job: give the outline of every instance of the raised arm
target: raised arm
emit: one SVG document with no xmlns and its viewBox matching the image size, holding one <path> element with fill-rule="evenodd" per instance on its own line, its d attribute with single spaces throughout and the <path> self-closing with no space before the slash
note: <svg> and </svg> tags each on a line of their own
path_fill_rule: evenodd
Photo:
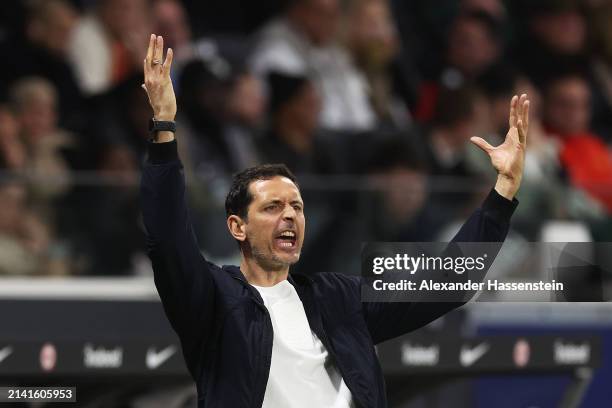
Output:
<svg viewBox="0 0 612 408">
<path fill-rule="evenodd" d="M 525 94 L 520 97 L 512 97 L 509 119 L 510 129 L 503 144 L 494 148 L 481 138 L 475 137 L 471 140 L 489 155 L 498 175 L 496 184 L 483 203 L 468 219 L 453 239 L 452 242 L 503 242 L 507 235 L 511 216 L 518 203 L 515 197 L 522 179 L 528 125 L 529 103 Z M 381 342 L 417 329 L 440 317 L 455 308 L 461 306 L 463 302 L 372 302 L 363 304 L 363 312 L 371 335 L 375 343 Z"/>
<path fill-rule="evenodd" d="M 180 336 L 185 352 L 193 355 L 205 344 L 214 314 L 214 285 L 212 275 L 212 266 L 207 263 L 201 254 L 192 227 L 186 202 L 185 182 L 182 165 L 178 158 L 176 141 L 172 132 L 163 131 L 157 134 L 148 146 L 148 158 L 143 170 L 141 185 L 141 200 L 144 222 L 146 228 L 148 253 L 153 265 L 155 283 L 163 303 L 165 311 L 173 327 Z M 173 53 L 170 48 L 162 65 L 163 49 L 163 38 L 152 34 L 144 66 L 145 83 L 142 87 L 146 90 L 156 120 L 173 121 L 177 109 L 170 74 Z M 197 367 L 189 367 L 192 371 L 197 371 Z"/>
</svg>

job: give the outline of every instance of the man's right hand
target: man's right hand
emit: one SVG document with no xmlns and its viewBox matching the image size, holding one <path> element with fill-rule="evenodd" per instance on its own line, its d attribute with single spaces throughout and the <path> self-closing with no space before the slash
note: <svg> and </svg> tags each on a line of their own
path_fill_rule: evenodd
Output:
<svg viewBox="0 0 612 408">
<path fill-rule="evenodd" d="M 177 109 L 176 99 L 170 75 L 171 66 L 173 58 L 173 50 L 169 47 L 165 60 L 163 60 L 163 38 L 152 33 L 144 63 L 144 74 L 145 82 L 142 86 L 148 94 L 149 101 L 154 113 L 154 119 L 162 121 L 174 121 Z M 159 132 L 155 141 L 160 142 L 170 141 L 174 139 L 173 132 Z"/>
</svg>

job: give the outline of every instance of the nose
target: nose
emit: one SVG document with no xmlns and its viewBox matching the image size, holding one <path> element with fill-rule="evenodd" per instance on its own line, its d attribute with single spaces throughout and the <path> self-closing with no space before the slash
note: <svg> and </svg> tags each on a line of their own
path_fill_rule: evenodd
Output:
<svg viewBox="0 0 612 408">
<path fill-rule="evenodd" d="M 284 220 L 294 220 L 296 217 L 296 212 L 292 205 L 285 206 L 282 216 Z"/>
</svg>

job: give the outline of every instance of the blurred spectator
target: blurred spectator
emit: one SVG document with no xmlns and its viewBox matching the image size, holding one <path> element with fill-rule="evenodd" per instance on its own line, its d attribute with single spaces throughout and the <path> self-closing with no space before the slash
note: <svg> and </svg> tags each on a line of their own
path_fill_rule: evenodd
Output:
<svg viewBox="0 0 612 408">
<path fill-rule="evenodd" d="M 29 11 L 26 29 L 26 33 L 32 44 L 42 48 L 58 57 L 63 57 L 67 54 L 69 41 L 73 30 L 79 19 L 77 12 L 73 7 L 70 2 L 62 0 L 47 0 L 43 1 L 34 1 L 29 4 Z"/>
<path fill-rule="evenodd" d="M 115 144 L 106 146 L 100 149 L 96 173 L 99 178 L 92 184 L 77 186 L 61 203 L 60 225 L 62 235 L 69 240 L 75 259 L 75 273 L 80 274 L 107 275 L 124 275 L 132 272 L 139 257 L 145 250 L 145 237 L 140 221 L 139 193 L 137 188 L 138 176 L 138 163 L 132 150 L 127 145 Z"/>
<path fill-rule="evenodd" d="M 254 165 L 260 161 L 255 146 L 256 139 L 264 125 L 266 101 L 261 81 L 251 73 L 245 71 L 237 75 L 235 79 L 231 81 L 227 104 L 227 111 L 225 131 L 225 137 L 229 145 L 235 148 L 234 154 L 235 158 L 234 168 L 238 169 Z"/>
<path fill-rule="evenodd" d="M 539 85 L 544 85 L 550 76 L 564 73 L 569 70 L 582 71 L 591 89 L 591 127 L 608 142 L 612 142 L 612 75 L 610 75 L 610 65 L 605 62 L 606 39 L 609 35 L 609 21 L 606 17 L 612 15 L 612 7 L 604 3 L 597 5 L 591 2 L 590 9 L 590 23 L 587 17 L 586 3 L 582 4 L 575 0 L 564 0 L 558 1 L 544 0 L 536 3 L 530 2 L 526 5 L 528 26 L 527 35 L 517 47 L 525 72 Z"/>
<path fill-rule="evenodd" d="M 96 3 L 93 13 L 83 18 L 75 30 L 70 43 L 70 56 L 76 70 L 78 80 L 82 90 L 89 95 L 103 92 L 127 77 L 135 71 L 141 71 L 148 41 L 151 31 L 149 14 L 150 10 L 147 0 L 101 0 Z"/>
<path fill-rule="evenodd" d="M 1 48 L 2 54 L 13 56 L 6 59 L 0 68 L 0 76 L 4 87 L 20 78 L 31 76 L 43 77 L 51 82 L 58 92 L 60 123 L 71 128 L 78 128 L 83 121 L 82 115 L 78 113 L 82 103 L 82 96 L 73 71 L 68 60 L 68 46 L 70 37 L 79 18 L 78 14 L 71 4 L 65 0 L 42 0 L 29 2 L 24 39 L 19 41 L 18 37 L 10 38 Z"/>
<path fill-rule="evenodd" d="M 443 225 L 443 219 L 435 207 L 435 203 L 429 201 L 429 179 L 427 165 L 416 146 L 412 146 L 407 140 L 397 139 L 382 143 L 375 154 L 370 170 L 371 177 L 374 184 L 379 189 L 381 202 L 370 212 L 369 236 L 366 240 L 372 241 L 415 242 L 423 242 L 435 240 L 438 232 Z"/>
<path fill-rule="evenodd" d="M 239 75 L 234 81 L 229 97 L 228 108 L 230 115 L 230 119 L 238 123 L 255 128 L 262 126 L 263 114 L 265 106 L 265 100 L 261 82 L 256 77 L 249 73 L 245 72 Z"/>
<path fill-rule="evenodd" d="M 421 100 L 415 115 L 421 121 L 431 120 L 441 87 L 449 89 L 456 89 L 475 82 L 498 62 L 503 53 L 503 45 L 499 27 L 502 22 L 482 11 L 471 11 L 457 16 L 453 22 L 447 35 L 447 40 L 444 65 L 440 68 L 438 79 L 432 82 L 424 82 L 421 91 Z"/>
<path fill-rule="evenodd" d="M 612 159 L 608 149 L 601 139 L 589 129 L 589 125 L 591 113 L 591 93 L 587 80 L 578 73 L 567 73 L 550 79 L 545 89 L 543 110 L 544 122 L 547 130 L 550 135 L 559 139 L 561 145 L 559 153 L 560 160 L 570 182 L 577 187 L 581 188 L 602 203 L 608 210 L 612 212 Z"/>
<path fill-rule="evenodd" d="M 569 68 L 574 69 L 588 65 L 587 50 L 587 30 L 586 21 L 578 6 L 578 2 L 571 0 L 543 0 L 536 2 L 522 2 L 526 16 L 527 28 L 517 47 L 519 60 L 522 62 L 524 71 L 534 80 L 537 85 L 541 85 L 552 72 L 556 72 L 560 68 Z"/>
<path fill-rule="evenodd" d="M 336 38 L 341 16 L 340 0 L 292 0 L 283 15 L 267 24 L 260 33 L 258 44 L 251 58 L 251 63 L 255 73 L 262 77 L 273 71 L 294 75 L 308 76 L 315 83 L 322 97 L 322 107 L 320 115 L 320 124 L 325 128 L 339 130 L 362 130 L 372 128 L 376 123 L 376 117 L 368 98 L 367 81 L 353 64 L 347 52 L 337 44 Z"/>
<path fill-rule="evenodd" d="M 87 161 L 81 161 L 80 168 L 93 171 L 101 147 L 111 144 L 125 144 L 131 148 L 133 152 L 138 158 L 143 159 L 145 153 L 147 141 L 150 137 L 148 130 L 149 121 L 153 114 L 146 95 L 141 86 L 143 82 L 143 76 L 139 73 L 130 76 L 103 93 L 91 98 L 89 110 L 96 119 L 90 123 L 90 127 L 87 132 L 89 137 L 86 154 Z"/>
<path fill-rule="evenodd" d="M 25 148 L 26 156 L 22 163 L 20 170 L 35 178 L 34 191 L 36 196 L 42 199 L 54 197 L 65 192 L 69 184 L 70 176 L 70 171 L 65 152 L 70 149 L 75 147 L 75 140 L 71 134 L 58 127 L 57 102 L 57 93 L 52 84 L 43 78 L 31 77 L 18 80 L 11 89 L 11 105 L 19 126 L 21 140 Z"/>
<path fill-rule="evenodd" d="M 182 107 L 180 112 L 181 136 L 180 146 L 186 165 L 201 181 L 211 181 L 221 178 L 225 179 L 230 174 L 258 162 L 254 144 L 254 138 L 263 119 L 265 102 L 259 81 L 249 73 L 237 67 L 233 67 L 221 56 L 216 54 L 208 60 L 197 59 L 187 64 L 181 73 L 179 101 Z"/>
<path fill-rule="evenodd" d="M 609 23 L 612 19 L 612 3 L 608 1 L 590 1 L 591 6 L 588 13 L 588 25 L 593 42 L 592 73 L 594 82 L 593 93 L 592 125 L 595 130 L 604 137 L 609 145 L 612 140 L 612 31 Z"/>
<path fill-rule="evenodd" d="M 381 121 L 390 123 L 399 127 L 406 127 L 410 119 L 408 109 L 405 103 L 400 99 L 400 95 L 407 98 L 411 102 L 415 92 L 410 80 L 405 75 L 401 75 L 401 70 L 406 70 L 406 74 L 410 74 L 412 70 L 401 57 L 399 39 L 392 19 L 387 1 L 383 0 L 352 0 L 346 21 L 346 44 L 356 64 L 365 75 L 368 81 L 370 97 L 373 108 Z M 404 85 L 410 89 L 397 89 Z M 401 77 L 397 79 L 396 74 Z"/>
<path fill-rule="evenodd" d="M 359 257 L 336 256 L 336 254 L 357 253 L 364 242 L 387 241 L 421 242 L 436 239 L 441 228 L 452 218 L 438 206 L 430 193 L 430 183 L 433 179 L 429 176 L 428 159 L 424 154 L 422 147 L 417 144 L 417 135 L 396 132 L 378 135 L 376 142 L 372 143 L 363 170 L 367 183 L 359 185 L 359 191 L 349 190 L 343 194 L 337 192 L 334 194 L 326 193 L 326 201 L 331 202 L 330 198 L 336 199 L 336 206 L 332 208 L 326 228 L 319 227 L 321 231 L 317 243 L 313 245 L 318 262 L 312 262 L 320 268 L 348 273 L 358 273 L 361 267 Z M 306 208 L 309 226 L 312 220 L 311 206 L 318 201 L 313 197 Z M 328 236 L 334 236 L 334 240 L 329 240 Z"/>
<path fill-rule="evenodd" d="M 164 37 L 164 46 L 172 48 L 174 52 L 173 67 L 173 73 L 180 71 L 184 62 L 192 58 L 197 54 L 197 44 L 192 44 L 192 33 L 184 6 L 182 2 L 178 0 L 154 0 L 152 8 L 153 28 L 153 32 Z"/>
<path fill-rule="evenodd" d="M 499 21 L 503 21 L 507 16 L 507 12 L 505 6 L 501 0 L 460 0 L 460 10 L 466 12 L 474 12 L 476 11 L 483 12 L 496 19 Z"/>
<path fill-rule="evenodd" d="M 25 147 L 20 138 L 19 124 L 13 112 L 8 107 L 0 106 L 0 170 L 19 171 L 25 167 L 26 159 L 26 154 Z"/>
<path fill-rule="evenodd" d="M 462 79 L 474 79 L 481 75 L 499 59 L 503 52 L 499 29 L 500 22 L 483 12 L 471 12 L 467 14 L 459 15 L 452 25 L 448 37 L 447 60 L 448 66 L 447 71 L 442 73 L 442 78 L 445 84 L 452 87 L 454 81 L 459 85 Z"/>
<path fill-rule="evenodd" d="M 479 95 L 475 89 L 469 86 L 454 90 L 443 89 L 441 93 L 436 106 L 435 114 L 428 133 L 427 142 L 430 152 L 429 163 L 432 174 L 439 175 L 467 175 L 468 171 L 463 161 L 465 149 L 471 136 L 475 135 L 476 117 L 476 106 Z"/>
<path fill-rule="evenodd" d="M 189 45 L 191 38 L 191 31 L 184 7 L 180 1 L 176 0 L 155 0 L 152 7 L 153 27 L 153 32 L 164 37 L 164 46 L 172 48 L 179 54 L 181 49 Z"/>
<path fill-rule="evenodd" d="M 23 193 L 28 196 L 28 208 L 24 212 L 24 229 L 36 243 L 36 263 L 40 273 L 63 274 L 67 273 L 69 267 L 61 242 L 50 242 L 55 233 L 57 222 L 57 201 L 69 188 L 71 181 L 70 169 L 66 158 L 75 148 L 75 143 L 72 135 L 57 126 L 57 95 L 51 83 L 41 78 L 32 77 L 22 79 L 15 83 L 11 90 L 10 99 L 16 126 L 3 124 L 1 134 L 5 144 L 3 153 L 7 167 L 14 171 L 25 175 L 29 181 L 28 191 Z M 7 123 L 11 122 L 9 115 L 5 114 Z M 38 258 L 45 257 L 43 266 Z"/>
<path fill-rule="evenodd" d="M 331 173 L 334 164 L 329 150 L 317 135 L 318 117 L 321 107 L 320 97 L 315 87 L 307 77 L 301 76 L 294 76 L 273 72 L 268 75 L 270 119 L 270 131 L 259 145 L 263 161 L 273 163 L 285 163 L 294 173 Z"/>
<path fill-rule="evenodd" d="M 24 185 L 14 181 L 5 181 L 0 184 L 0 201 L 3 207 L 0 213 L 0 274 L 23 275 L 46 274 L 48 270 L 48 252 L 50 245 L 50 234 L 49 230 L 34 213 L 27 208 L 27 190 Z"/>
<path fill-rule="evenodd" d="M 486 130 L 492 133 L 500 138 L 505 136 L 508 129 L 508 122 L 509 104 L 511 99 L 516 93 L 520 75 L 518 71 L 513 67 L 506 64 L 498 64 L 479 78 L 478 85 L 487 99 L 487 102 L 490 108 L 490 128 Z M 539 97 L 530 93 L 525 89 L 518 93 L 528 93 L 530 101 L 530 114 L 534 113 L 534 103 L 539 106 L 539 101 L 533 101 Z M 528 89 L 533 90 L 532 85 Z"/>
<path fill-rule="evenodd" d="M 465 86 L 458 89 L 443 89 L 438 98 L 433 119 L 427 129 L 425 142 L 426 158 L 431 174 L 436 176 L 436 192 L 434 197 L 444 210 L 441 215 L 453 218 L 457 213 L 472 207 L 477 199 L 475 187 L 482 183 L 483 177 L 475 171 L 468 161 L 467 150 L 472 147 L 469 138 L 478 133 L 478 110 L 482 97 L 476 89 L 472 87 Z"/>
</svg>

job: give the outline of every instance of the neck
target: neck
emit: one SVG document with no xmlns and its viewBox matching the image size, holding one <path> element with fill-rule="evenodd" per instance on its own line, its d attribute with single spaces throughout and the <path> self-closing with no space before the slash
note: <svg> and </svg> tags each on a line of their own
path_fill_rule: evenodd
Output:
<svg viewBox="0 0 612 408">
<path fill-rule="evenodd" d="M 285 266 L 278 268 L 272 268 L 261 265 L 254 257 L 247 257 L 242 253 L 241 258 L 240 269 L 249 283 L 253 285 L 266 287 L 273 286 L 282 281 L 287 279 L 289 271 L 289 266 Z"/>
</svg>

